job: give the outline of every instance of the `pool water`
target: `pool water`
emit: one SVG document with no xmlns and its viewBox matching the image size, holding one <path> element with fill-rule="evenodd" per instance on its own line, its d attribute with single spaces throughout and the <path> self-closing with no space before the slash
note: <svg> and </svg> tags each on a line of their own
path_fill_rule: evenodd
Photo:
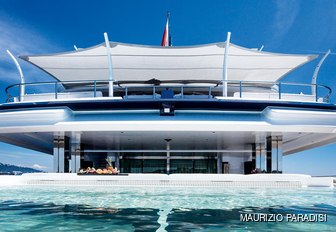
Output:
<svg viewBox="0 0 336 232">
<path fill-rule="evenodd" d="M 0 231 L 258 231 L 335 231 L 336 225 L 336 190 L 331 188 L 274 189 L 209 188 L 189 187 L 89 187 L 15 186 L 17 187 L 3 187 L 0 191 Z M 245 214 L 283 215 L 284 219 L 280 222 L 243 222 L 240 217 Z M 288 214 L 293 215 L 306 214 L 315 214 L 326 215 L 327 222 L 295 222 L 286 220 Z"/>
</svg>

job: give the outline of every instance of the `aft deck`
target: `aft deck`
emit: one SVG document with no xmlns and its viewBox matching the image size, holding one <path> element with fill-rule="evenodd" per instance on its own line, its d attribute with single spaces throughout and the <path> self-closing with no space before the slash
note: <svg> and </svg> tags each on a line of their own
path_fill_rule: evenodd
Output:
<svg viewBox="0 0 336 232">
<path fill-rule="evenodd" d="M 108 85 L 109 81 L 94 81 L 48 82 L 38 82 L 12 85 L 6 88 L 6 92 L 8 97 L 7 103 L 31 102 L 58 101 L 95 100 L 165 100 L 209 100 L 214 99 L 227 101 L 232 100 L 268 101 L 303 102 L 329 103 L 330 99 L 331 91 L 329 87 L 323 85 L 279 82 L 263 82 L 241 81 L 229 81 L 226 83 L 227 91 L 225 95 L 223 93 L 223 82 L 213 83 L 171 83 L 143 84 L 117 82 L 113 83 L 113 95 L 109 94 Z"/>
</svg>

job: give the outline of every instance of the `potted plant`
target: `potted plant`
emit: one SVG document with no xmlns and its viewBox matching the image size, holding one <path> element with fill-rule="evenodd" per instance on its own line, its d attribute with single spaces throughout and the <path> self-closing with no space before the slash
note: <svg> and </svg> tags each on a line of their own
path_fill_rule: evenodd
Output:
<svg viewBox="0 0 336 232">
<path fill-rule="evenodd" d="M 113 163 L 113 161 L 111 157 L 107 157 L 106 160 L 106 161 L 108 165 L 107 166 L 107 170 L 108 170 L 112 171 L 113 169 L 112 161 Z"/>
</svg>

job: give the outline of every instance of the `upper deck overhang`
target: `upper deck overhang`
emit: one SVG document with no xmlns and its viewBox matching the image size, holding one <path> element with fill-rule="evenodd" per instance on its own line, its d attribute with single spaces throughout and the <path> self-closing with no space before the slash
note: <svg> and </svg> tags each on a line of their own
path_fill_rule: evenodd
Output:
<svg viewBox="0 0 336 232">
<path fill-rule="evenodd" d="M 131 110 L 159 110 L 163 103 L 168 103 L 173 104 L 176 110 L 204 110 L 229 111 L 247 111 L 245 112 L 254 111 L 262 111 L 268 107 L 296 108 L 300 109 L 317 110 L 336 110 L 336 105 L 329 103 L 311 102 L 289 101 L 284 100 L 280 101 L 276 100 L 240 99 L 235 99 L 231 98 L 225 99 L 209 98 L 201 99 L 193 98 L 189 99 L 161 98 L 137 98 L 119 99 L 104 97 L 100 98 L 60 99 L 53 100 L 18 102 L 0 104 L 0 110 L 10 110 L 33 109 L 48 107 L 66 107 L 74 111 L 98 111 Z"/>
<path fill-rule="evenodd" d="M 227 148 L 233 150 L 249 150 L 252 143 L 260 136 L 275 135 L 283 135 L 284 149 L 284 155 L 336 141 L 336 107 L 331 104 L 282 102 L 262 102 L 210 100 L 205 101 L 199 100 L 155 100 L 139 101 L 135 100 L 109 101 L 105 99 L 100 101 L 79 101 L 25 102 L 0 105 L 0 140 L 10 143 L 49 153 L 52 151 L 52 138 L 55 133 L 63 132 L 68 135 L 74 132 L 80 132 L 85 143 L 102 149 L 107 146 L 120 149 L 151 148 L 155 145 L 164 145 L 164 138 L 169 137 L 174 139 L 174 145 L 188 149 L 210 149 Z M 160 105 L 167 102 L 174 105 L 175 116 L 160 116 Z"/>
</svg>

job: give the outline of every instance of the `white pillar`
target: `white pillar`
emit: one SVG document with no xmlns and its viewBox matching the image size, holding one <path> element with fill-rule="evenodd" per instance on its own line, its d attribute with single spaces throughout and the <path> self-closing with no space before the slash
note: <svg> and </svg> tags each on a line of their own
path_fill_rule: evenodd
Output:
<svg viewBox="0 0 336 232">
<path fill-rule="evenodd" d="M 257 169 L 261 172 L 266 172 L 266 153 L 265 144 L 263 143 L 256 143 L 256 169 Z"/>
<path fill-rule="evenodd" d="M 170 143 L 171 139 L 165 139 L 166 143 L 166 156 L 167 162 L 166 164 L 167 174 L 170 174 Z"/>
<path fill-rule="evenodd" d="M 317 77 L 319 70 L 325 60 L 328 56 L 330 53 L 331 51 L 330 48 L 322 58 L 316 67 L 314 71 L 314 73 L 312 77 L 312 95 L 315 95 L 316 97 L 316 91 Z"/>
<path fill-rule="evenodd" d="M 230 42 L 231 32 L 228 32 L 227 37 L 225 49 L 223 65 L 223 97 L 227 97 L 227 85 L 228 75 L 227 71 L 228 67 L 228 54 Z"/>
<path fill-rule="evenodd" d="M 79 170 L 81 166 L 80 162 L 81 154 L 80 144 L 81 142 L 81 134 L 78 132 L 73 132 L 71 135 L 70 141 L 71 157 L 71 172 L 73 173 L 77 173 Z"/>
<path fill-rule="evenodd" d="M 23 73 L 21 68 L 17 60 L 12 53 L 8 50 L 7 51 L 8 55 L 11 57 L 16 66 L 19 73 L 21 82 L 20 89 L 20 101 L 23 101 L 23 98 L 25 94 L 25 81 Z"/>
<path fill-rule="evenodd" d="M 283 141 L 281 136 L 278 136 L 277 143 L 278 148 L 277 151 L 277 171 L 280 173 L 282 173 L 283 169 L 283 151 L 282 147 Z"/>
<path fill-rule="evenodd" d="M 65 163 L 64 154 L 65 150 L 64 149 L 64 144 L 65 146 L 64 139 L 64 133 L 54 134 L 54 147 L 53 152 L 54 158 L 54 172 L 59 173 L 64 173 L 64 161 Z"/>
<path fill-rule="evenodd" d="M 120 153 L 119 151 L 116 155 L 116 161 L 115 166 L 119 171 L 120 169 Z"/>
<path fill-rule="evenodd" d="M 267 138 L 267 151 L 268 161 L 267 168 L 267 172 L 272 173 L 282 173 L 282 159 L 283 155 L 282 146 L 282 136 L 271 136 Z"/>
<path fill-rule="evenodd" d="M 217 173 L 220 174 L 222 173 L 222 153 L 217 153 Z"/>
<path fill-rule="evenodd" d="M 53 172 L 58 173 L 59 171 L 59 159 L 58 144 L 58 136 L 56 139 L 54 136 L 53 145 L 54 143 L 53 150 Z"/>
<path fill-rule="evenodd" d="M 112 64 L 112 60 L 110 44 L 107 33 L 105 31 L 104 35 L 106 47 L 108 60 L 109 70 L 109 97 L 113 97 L 114 96 L 113 87 L 113 75 Z"/>
</svg>

